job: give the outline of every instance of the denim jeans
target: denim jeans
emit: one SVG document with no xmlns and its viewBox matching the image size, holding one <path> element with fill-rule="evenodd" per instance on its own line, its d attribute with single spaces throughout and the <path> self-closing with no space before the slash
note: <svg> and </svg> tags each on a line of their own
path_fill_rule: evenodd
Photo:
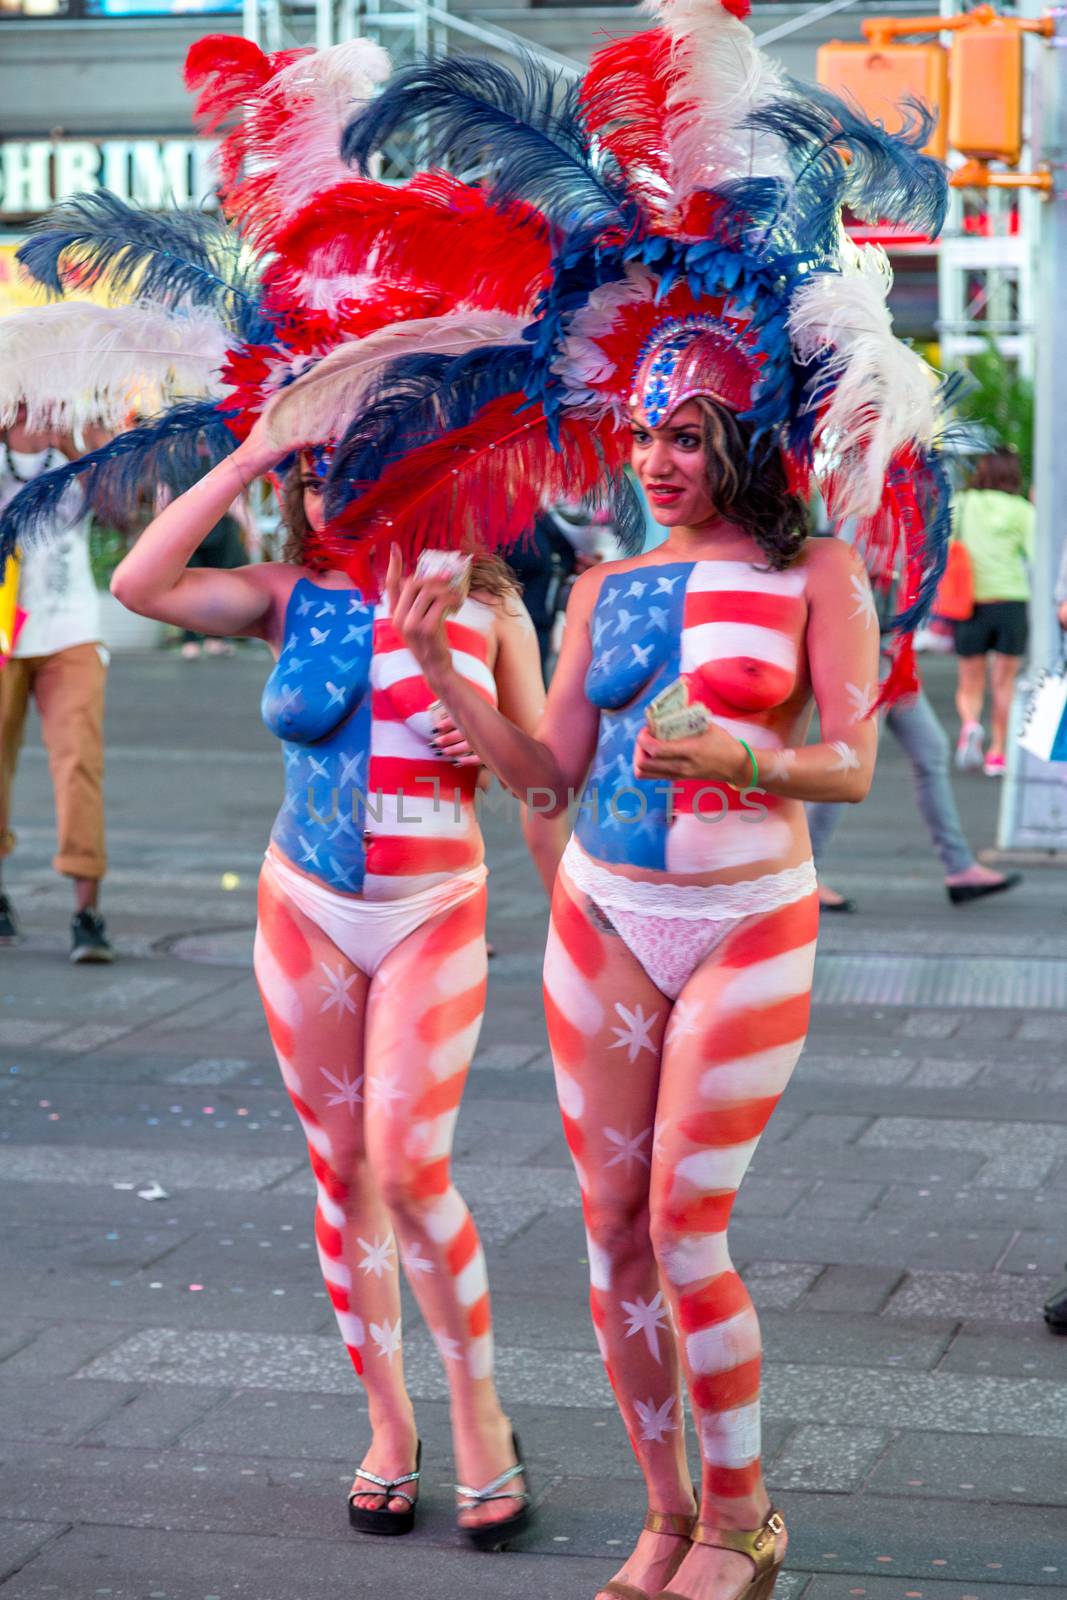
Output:
<svg viewBox="0 0 1067 1600">
<path fill-rule="evenodd" d="M 974 864 L 975 858 L 963 831 L 949 777 L 949 745 L 947 737 L 927 696 L 921 690 L 918 696 L 892 706 L 886 714 L 886 725 L 908 755 L 912 767 L 917 803 L 947 876 L 965 872 Z M 821 865 L 830 838 L 845 809 L 843 802 L 811 802 L 806 807 L 815 864 Z"/>
</svg>

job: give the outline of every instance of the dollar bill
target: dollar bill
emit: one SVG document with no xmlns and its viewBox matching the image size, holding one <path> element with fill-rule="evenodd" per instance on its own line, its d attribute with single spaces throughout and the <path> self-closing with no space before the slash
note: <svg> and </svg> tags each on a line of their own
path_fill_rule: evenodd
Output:
<svg viewBox="0 0 1067 1600">
<path fill-rule="evenodd" d="M 650 701 L 646 709 L 646 713 L 650 726 L 670 713 L 685 707 L 689 702 L 689 688 L 686 679 L 679 677 Z"/>
<path fill-rule="evenodd" d="M 465 592 L 468 585 L 472 557 L 468 554 L 448 549 L 424 549 L 418 556 L 415 572 L 417 578 L 443 578 L 455 589 Z"/>
<path fill-rule="evenodd" d="M 662 718 L 657 718 L 651 725 L 654 735 L 661 740 L 673 740 L 691 737 L 701 734 L 711 725 L 711 717 L 706 707 L 697 701 L 675 711 Z"/>
</svg>

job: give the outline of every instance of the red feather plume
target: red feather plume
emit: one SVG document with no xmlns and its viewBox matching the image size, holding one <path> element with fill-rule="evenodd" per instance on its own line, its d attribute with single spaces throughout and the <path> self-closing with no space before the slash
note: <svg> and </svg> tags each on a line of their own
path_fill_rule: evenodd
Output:
<svg viewBox="0 0 1067 1600">
<path fill-rule="evenodd" d="M 522 203 L 495 205 L 483 191 L 443 172 L 426 172 L 400 187 L 358 177 L 334 187 L 294 216 L 272 241 L 280 262 L 273 272 L 281 282 L 296 286 L 303 273 L 322 278 L 369 271 L 397 282 L 410 282 L 439 293 L 449 302 L 520 314 L 530 310 L 551 266 L 547 225 L 535 209 Z"/>
<path fill-rule="evenodd" d="M 194 107 L 194 121 L 200 132 L 215 133 L 232 119 L 237 119 L 224 136 L 218 155 L 219 187 L 228 212 L 244 210 L 238 198 L 241 187 L 237 181 L 247 159 L 254 131 L 257 144 L 269 130 L 262 128 L 263 110 L 257 106 L 256 127 L 253 131 L 245 115 L 251 104 L 259 99 L 267 85 L 288 65 L 314 52 L 308 46 L 266 54 L 254 43 L 236 35 L 214 34 L 195 41 L 187 53 L 184 72 L 185 87 L 198 95 Z M 279 106 L 277 116 L 285 116 L 285 108 Z"/>
<path fill-rule="evenodd" d="M 563 420 L 558 448 L 553 445 L 542 407 L 528 404 L 523 393 L 511 393 L 488 403 L 470 425 L 417 449 L 391 465 L 376 484 L 331 527 L 332 556 L 346 570 L 354 558 L 362 565 L 369 551 L 396 542 L 409 563 L 426 547 L 472 548 L 481 551 L 511 548 L 527 533 L 546 501 L 595 493 L 607 471 L 616 470 L 626 458 L 627 436 L 613 426 L 573 417 Z"/>
<path fill-rule="evenodd" d="M 669 199 L 672 177 L 668 146 L 664 131 L 668 98 L 676 76 L 671 64 L 672 42 L 664 29 L 653 29 L 626 39 L 613 41 L 594 54 L 581 86 L 580 99 L 587 127 L 618 161 L 630 187 L 654 213 L 663 210 Z"/>
</svg>

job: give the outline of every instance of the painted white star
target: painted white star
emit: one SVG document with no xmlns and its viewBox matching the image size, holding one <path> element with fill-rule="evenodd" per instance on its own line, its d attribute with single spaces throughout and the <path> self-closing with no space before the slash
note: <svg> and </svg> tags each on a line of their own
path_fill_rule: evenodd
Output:
<svg viewBox="0 0 1067 1600">
<path fill-rule="evenodd" d="M 637 580 L 633 580 L 626 592 L 626 597 L 642 598 L 648 585 Z"/>
<path fill-rule="evenodd" d="M 340 965 L 334 972 L 323 962 L 319 962 L 320 968 L 326 977 L 327 982 L 318 986 L 327 997 L 320 1007 L 320 1014 L 327 1012 L 336 1004 L 339 1014 L 356 1013 L 357 1007 L 355 1001 L 348 991 L 358 975 L 354 972 L 346 975 Z"/>
<path fill-rule="evenodd" d="M 417 1241 L 406 1248 L 401 1249 L 401 1260 L 408 1274 L 416 1277 L 425 1274 L 433 1274 L 435 1270 L 434 1264 L 426 1257 L 422 1255 L 422 1246 Z"/>
<path fill-rule="evenodd" d="M 394 1356 L 401 1350 L 401 1320 L 399 1317 L 394 1324 L 385 1319 L 382 1324 L 370 1323 L 370 1333 L 378 1347 L 378 1354 L 385 1357 L 391 1362 Z"/>
<path fill-rule="evenodd" d="M 837 759 L 831 770 L 835 772 L 847 772 L 851 770 L 860 770 L 860 760 L 855 750 L 843 740 L 834 740 L 829 747 L 835 752 Z"/>
<path fill-rule="evenodd" d="M 443 1332 L 431 1330 L 433 1338 L 442 1357 L 446 1361 L 462 1361 L 461 1345 L 459 1341 Z"/>
<path fill-rule="evenodd" d="M 679 999 L 674 1004 L 669 1025 L 669 1029 L 672 1039 L 694 1035 L 699 1032 L 699 1020 L 703 1013 L 703 1005 L 693 1000 Z"/>
<path fill-rule="evenodd" d="M 387 1236 L 384 1240 L 375 1239 L 373 1245 L 360 1236 L 357 1241 L 364 1251 L 364 1255 L 359 1264 L 362 1273 L 380 1278 L 392 1269 L 395 1263 L 395 1246 L 392 1238 Z"/>
<path fill-rule="evenodd" d="M 382 1072 L 378 1072 L 369 1078 L 369 1082 L 373 1089 L 375 1099 L 390 1105 L 396 1102 L 410 1098 L 409 1093 L 397 1087 L 395 1074 L 386 1074 Z"/>
<path fill-rule="evenodd" d="M 615 1152 L 605 1164 L 606 1169 L 622 1163 L 628 1174 L 634 1161 L 649 1167 L 650 1163 L 644 1148 L 652 1133 L 651 1127 L 645 1129 L 636 1135 L 622 1133 L 614 1128 L 604 1127 L 603 1132 L 605 1137 L 615 1148 Z"/>
<path fill-rule="evenodd" d="M 763 776 L 769 781 L 789 781 L 797 756 L 797 751 L 793 749 L 784 749 L 770 753 L 766 766 L 763 770 Z"/>
<path fill-rule="evenodd" d="M 877 628 L 878 620 L 874 597 L 869 581 L 864 575 L 853 573 L 850 578 L 854 608 L 850 615 L 850 619 L 862 618 L 868 627 L 872 622 Z"/>
<path fill-rule="evenodd" d="M 657 1121 L 652 1147 L 653 1157 L 657 1160 L 663 1160 L 663 1146 L 667 1132 L 672 1122 L 671 1118 L 659 1117 Z"/>
<path fill-rule="evenodd" d="M 631 647 L 635 661 L 642 667 L 647 666 L 652 650 L 653 646 L 650 644 L 646 646 L 640 646 L 636 643 L 632 643 Z"/>
<path fill-rule="evenodd" d="M 647 1019 L 639 1002 L 632 1012 L 616 1001 L 614 1010 L 623 1019 L 624 1027 L 613 1026 L 612 1030 L 617 1036 L 610 1048 L 627 1048 L 629 1062 L 634 1062 L 643 1048 L 655 1054 L 656 1048 L 649 1037 L 650 1030 L 658 1020 L 659 1012 L 653 1012 Z"/>
<path fill-rule="evenodd" d="M 858 722 L 866 718 L 874 702 L 875 696 L 873 689 L 849 682 L 845 685 L 853 715 L 853 720 Z"/>
<path fill-rule="evenodd" d="M 661 576 L 657 577 L 657 584 L 654 593 L 672 594 L 674 587 L 679 580 L 679 575 L 672 577 Z"/>
<path fill-rule="evenodd" d="M 353 1080 L 349 1078 L 346 1071 L 344 1079 L 340 1079 L 323 1066 L 319 1071 L 338 1092 L 327 1096 L 329 1106 L 347 1105 L 351 1115 L 355 1116 L 355 1105 L 362 1103 L 363 1097 L 360 1090 L 365 1078 L 362 1074 Z"/>
<path fill-rule="evenodd" d="M 666 632 L 669 630 L 669 619 L 667 611 L 662 607 L 650 605 L 649 610 L 649 619 L 655 629 Z"/>
<path fill-rule="evenodd" d="M 620 634 L 628 632 L 630 628 L 638 619 L 637 614 L 630 611 L 622 606 L 616 615 L 616 633 Z"/>
<path fill-rule="evenodd" d="M 621 1305 L 629 1320 L 626 1332 L 627 1339 L 640 1333 L 644 1335 L 650 1353 L 659 1363 L 661 1359 L 659 1344 L 659 1329 L 667 1325 L 668 1318 L 662 1291 L 658 1291 L 650 1303 L 639 1297 L 633 1302 L 622 1301 Z"/>
<path fill-rule="evenodd" d="M 646 1441 L 659 1443 L 664 1442 L 667 1434 L 677 1431 L 677 1424 L 673 1421 L 671 1416 L 675 1403 L 675 1396 L 670 1396 L 658 1408 L 653 1397 L 644 1402 L 635 1400 L 635 1406 L 641 1425 L 641 1438 Z"/>
</svg>

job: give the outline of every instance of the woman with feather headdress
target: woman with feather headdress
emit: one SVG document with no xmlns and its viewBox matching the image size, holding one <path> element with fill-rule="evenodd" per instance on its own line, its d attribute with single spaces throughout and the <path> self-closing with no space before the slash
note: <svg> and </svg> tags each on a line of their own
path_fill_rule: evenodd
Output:
<svg viewBox="0 0 1067 1600">
<path fill-rule="evenodd" d="M 745 0 L 652 0 L 653 29 L 600 51 L 576 91 L 529 63 L 520 76 L 486 62 L 436 61 L 405 70 L 347 128 L 343 150 L 364 169 L 385 143 L 415 132 L 427 156 L 486 174 L 454 202 L 471 208 L 468 254 L 495 214 L 512 214 L 516 238 L 549 246 L 532 316 L 512 338 L 483 322 L 507 280 L 489 270 L 481 295 L 433 318 L 432 340 L 419 356 L 393 362 L 354 407 L 326 483 L 336 534 L 361 552 L 392 545 L 386 586 L 392 622 L 457 726 L 444 747 L 474 750 L 516 795 L 546 794 L 553 812 L 578 802 L 576 827 L 557 876 L 545 968 L 545 1005 L 564 1127 L 576 1166 L 588 1231 L 594 1328 L 646 1486 L 650 1508 L 635 1550 L 598 1600 L 767 1600 L 786 1553 L 786 1524 L 768 1500 L 759 1458 L 760 1333 L 753 1305 L 730 1260 L 726 1229 L 737 1188 L 803 1047 L 819 910 L 803 802 L 866 796 L 875 759 L 878 627 L 865 565 L 839 540 L 807 541 L 804 502 L 817 483 L 835 519 L 856 517 L 869 561 L 902 559 L 905 601 L 885 701 L 912 684 L 910 638 L 943 569 L 946 517 L 938 449 L 944 393 L 937 377 L 891 335 L 884 256 L 852 249 L 841 228 L 842 209 L 938 230 L 945 205 L 944 172 L 923 154 L 926 118 L 895 139 L 832 96 L 788 82 L 759 52 L 741 17 Z M 409 557 L 444 528 L 517 538 L 538 495 L 607 488 L 622 529 L 641 527 L 622 471 L 629 464 L 668 538 L 659 548 L 585 573 L 573 589 L 563 652 L 536 735 L 515 727 L 454 671 L 446 632 L 456 601 L 443 578 L 411 571 Z M 391 253 L 417 280 L 441 255 L 431 172 L 404 186 Z M 316 407 L 341 386 L 366 356 L 366 341 L 341 347 L 276 401 L 276 416 L 314 425 Z M 289 231 L 288 271 L 306 270 L 324 247 L 309 215 Z M 700 1436 L 701 1482 L 692 1484 L 683 1441 L 683 1390 Z M 820 740 L 805 742 L 815 708 Z"/>
</svg>

